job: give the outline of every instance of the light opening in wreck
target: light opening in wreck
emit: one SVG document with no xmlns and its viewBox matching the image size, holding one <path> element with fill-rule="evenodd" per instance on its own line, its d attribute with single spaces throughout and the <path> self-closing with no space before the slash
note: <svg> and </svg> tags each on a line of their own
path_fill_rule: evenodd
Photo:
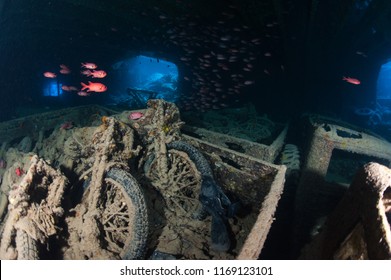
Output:
<svg viewBox="0 0 391 280">
<path fill-rule="evenodd" d="M 63 93 L 61 89 L 61 86 L 63 86 L 56 81 L 58 80 L 48 80 L 50 81 L 45 81 L 43 88 L 43 96 L 50 96 L 54 97 L 59 96 Z"/>
<path fill-rule="evenodd" d="M 159 58 L 145 55 L 140 55 L 119 61 L 112 65 L 112 73 L 113 85 L 111 89 L 114 94 L 112 96 L 112 101 L 117 104 L 126 104 L 131 107 L 144 107 L 149 99 L 160 98 L 170 102 L 175 102 L 179 99 L 179 94 L 177 90 L 178 70 L 177 66 L 173 63 Z"/>
<path fill-rule="evenodd" d="M 391 100 L 391 60 L 381 66 L 377 82 L 377 99 L 378 101 L 385 100 Z"/>
</svg>

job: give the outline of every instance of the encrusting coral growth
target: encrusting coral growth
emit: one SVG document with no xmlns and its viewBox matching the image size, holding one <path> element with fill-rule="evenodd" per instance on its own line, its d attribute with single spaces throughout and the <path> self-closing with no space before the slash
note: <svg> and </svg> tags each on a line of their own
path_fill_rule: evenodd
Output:
<svg viewBox="0 0 391 280">
<path fill-rule="evenodd" d="M 68 183 L 67 179 L 64 175 L 50 167 L 43 159 L 39 159 L 38 156 L 32 156 L 30 167 L 20 183 L 12 186 L 9 196 L 8 216 L 2 234 L 0 249 L 0 259 L 31 259 L 31 254 L 35 254 L 34 249 L 30 247 L 36 242 L 43 244 L 47 242 L 49 237 L 57 234 L 59 229 L 58 224 L 59 218 L 63 216 L 64 212 L 61 204 L 65 188 Z M 18 236 L 18 232 L 23 232 L 27 234 L 29 238 L 33 239 L 28 247 L 16 241 L 16 245 L 11 241 L 14 235 Z M 45 193 L 46 197 L 37 199 L 37 193 Z M 25 252 L 28 249 L 33 252 Z"/>
<path fill-rule="evenodd" d="M 113 118 L 104 117 L 102 125 L 96 129 L 92 139 L 92 143 L 90 147 L 92 167 L 85 171 L 80 179 L 88 183 L 82 202 L 73 209 L 74 216 L 66 218 L 70 235 L 68 241 L 69 246 L 64 253 L 64 259 L 111 259 L 126 258 L 135 259 L 143 257 L 148 232 L 147 215 L 144 199 L 137 182 L 132 176 L 123 170 L 129 170 L 126 163 L 130 158 L 137 156 L 141 148 L 132 149 L 134 141 L 133 136 L 133 130 L 125 124 L 118 121 Z M 130 197 L 132 203 L 127 203 L 126 195 Z M 102 238 L 102 227 L 105 234 Z M 125 187 L 120 183 L 126 182 Z M 123 245 L 119 246 L 118 241 Z"/>
<path fill-rule="evenodd" d="M 70 183 L 59 204 L 65 210 L 54 213 L 54 221 L 47 208 L 39 206 L 48 198 L 42 194 L 31 203 L 28 196 L 20 196 L 24 211 L 29 214 L 30 222 L 37 224 L 31 228 L 28 222 L 14 224 L 16 217 L 9 211 L 2 227 L 1 253 L 4 258 L 19 258 L 34 259 L 46 254 L 65 259 L 142 259 L 146 258 L 217 259 L 231 259 L 238 256 L 246 238 L 257 217 L 260 201 L 267 192 L 270 181 L 265 180 L 265 171 L 256 167 L 231 165 L 226 151 L 214 153 L 191 141 L 181 133 L 182 122 L 179 111 L 175 104 L 160 100 L 148 100 L 148 109 L 132 113 L 140 117 L 129 118 L 129 111 L 89 122 L 87 126 L 74 125 L 68 129 L 58 127 L 39 130 L 36 137 L 32 137 L 32 152 L 26 154 L 16 149 L 17 143 L 3 144 L 1 156 L 7 163 L 7 168 L 0 170 L 3 178 L 2 187 L 3 194 L 8 194 L 8 188 L 20 185 L 22 180 L 28 180 L 29 158 L 38 156 L 45 159 L 45 164 Z M 256 210 L 251 213 L 233 217 L 235 208 L 231 200 L 242 200 Z M 52 183 L 51 179 L 37 182 L 34 178 L 31 185 L 35 187 Z M 37 248 L 18 252 L 14 244 L 24 244 L 23 248 Z M 258 183 L 266 190 L 255 197 L 252 193 L 258 190 Z M 244 185 L 246 192 L 237 197 L 236 193 L 243 190 Z M 42 243 L 53 247 L 33 246 Z M 234 155 L 231 161 L 238 160 L 239 155 Z M 11 191 L 9 198 L 13 200 Z"/>
<path fill-rule="evenodd" d="M 199 199 L 206 212 L 212 216 L 212 249 L 219 251 L 227 251 L 230 247 L 231 243 L 228 235 L 227 222 L 227 218 L 230 214 L 232 204 L 228 197 L 224 193 L 221 187 L 215 182 L 212 171 L 207 161 L 200 151 L 199 151 L 194 147 L 182 141 L 174 141 L 168 144 L 168 147 L 174 149 L 185 152 L 194 163 L 201 174 L 201 189 L 199 193 Z"/>
<path fill-rule="evenodd" d="M 267 115 L 258 115 L 253 105 L 250 105 L 246 107 L 237 109 L 225 109 L 218 111 L 214 111 L 214 110 L 206 112 L 201 115 L 194 115 L 194 114 L 184 117 L 188 124 L 198 127 L 203 127 L 209 130 L 223 134 L 260 143 L 273 135 L 278 127 Z"/>
<path fill-rule="evenodd" d="M 161 191 L 172 211 L 188 215 L 190 210 L 194 211 L 197 207 L 199 203 L 196 190 L 199 189 L 201 179 L 199 173 L 191 161 L 186 153 L 175 152 L 170 154 L 167 148 L 167 144 L 181 138 L 180 129 L 183 123 L 180 119 L 179 110 L 174 104 L 165 102 L 161 100 L 150 100 L 148 104 L 150 108 L 145 115 L 146 119 L 151 118 L 150 124 L 143 126 L 147 146 L 146 153 L 140 164 L 144 166 L 144 171 L 154 187 Z M 183 196 L 184 192 L 193 193 L 193 195 Z"/>
<path fill-rule="evenodd" d="M 209 164 L 200 151 L 189 144 L 181 140 L 180 128 L 183 123 L 179 117 L 179 111 L 173 104 L 165 102 L 161 100 L 150 100 L 149 103 L 150 108 L 145 117 L 151 116 L 152 120 L 147 132 L 149 145 L 147 156 L 145 162 L 144 169 L 153 186 L 160 190 L 165 200 L 168 210 L 185 218 L 195 218 L 202 215 L 199 212 L 203 210 L 212 216 L 212 226 L 211 233 L 212 243 L 211 247 L 215 250 L 220 251 L 227 251 L 231 244 L 227 228 L 227 208 L 231 207 L 231 202 L 214 180 L 212 171 Z"/>
</svg>

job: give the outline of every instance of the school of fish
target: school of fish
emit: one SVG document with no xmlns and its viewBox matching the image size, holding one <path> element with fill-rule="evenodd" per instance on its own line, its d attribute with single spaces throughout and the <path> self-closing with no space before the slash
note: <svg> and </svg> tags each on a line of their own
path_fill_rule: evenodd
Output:
<svg viewBox="0 0 391 280">
<path fill-rule="evenodd" d="M 230 106 L 241 99 L 243 95 L 261 89 L 257 82 L 259 80 L 275 78 L 283 75 L 287 69 L 283 62 L 282 55 L 283 51 L 280 35 L 280 27 L 275 17 L 264 23 L 265 36 L 259 37 L 259 31 L 254 30 L 247 25 L 240 23 L 242 15 L 239 9 L 233 4 L 229 4 L 218 13 L 214 14 L 214 20 L 205 23 L 202 14 L 191 12 L 194 8 L 191 1 L 175 0 L 179 13 L 166 13 L 163 8 L 155 6 L 144 7 L 140 10 L 135 8 L 129 11 L 129 16 L 142 17 L 149 21 L 159 22 L 158 27 L 152 31 L 147 31 L 136 25 L 126 28 L 119 26 L 108 26 L 105 34 L 102 30 L 93 33 L 96 37 L 115 36 L 128 39 L 135 49 L 142 49 L 146 46 L 156 49 L 156 55 L 163 59 L 182 64 L 179 83 L 183 92 L 179 105 L 181 109 L 202 111 L 210 109 L 218 109 Z M 107 73 L 103 70 L 99 70 L 97 64 L 93 62 L 81 62 L 81 76 L 93 79 L 101 79 L 106 77 Z M 83 82 L 82 87 L 76 91 L 67 84 L 69 91 L 74 91 L 81 96 L 89 96 L 91 92 L 102 92 L 107 91 L 107 86 L 102 86 L 95 82 L 87 84 Z M 361 81 L 355 78 L 344 77 L 343 80 L 354 85 L 360 85 Z M 65 65 L 60 67 L 60 73 L 65 75 L 73 72 Z M 44 73 L 45 77 L 55 79 L 58 73 L 49 71 Z M 177 54 L 177 60 L 166 59 L 165 53 Z M 368 55 L 358 49 L 355 54 L 365 59 Z M 202 25 L 197 23 L 203 21 Z"/>
</svg>

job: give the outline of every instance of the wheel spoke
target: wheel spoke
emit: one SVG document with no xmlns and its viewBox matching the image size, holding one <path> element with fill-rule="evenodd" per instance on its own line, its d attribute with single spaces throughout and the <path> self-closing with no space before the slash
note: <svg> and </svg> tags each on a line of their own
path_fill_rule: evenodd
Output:
<svg viewBox="0 0 391 280">
<path fill-rule="evenodd" d="M 113 252 L 120 253 L 124 247 L 131 231 L 130 227 L 131 225 L 131 216 L 129 212 L 129 207 L 126 202 L 125 198 L 117 182 L 111 179 L 106 178 L 106 198 L 104 206 L 103 204 L 104 209 L 103 220 L 102 224 L 103 224 L 105 239 L 107 243 L 107 249 Z"/>
<path fill-rule="evenodd" d="M 200 185 L 201 179 L 199 173 L 194 164 L 190 159 L 187 154 L 181 151 L 173 150 L 169 150 L 167 159 L 169 168 L 167 174 L 170 181 L 162 185 L 157 160 L 153 160 L 146 172 L 146 176 L 151 180 L 153 186 L 157 187 L 161 192 L 166 201 L 167 206 L 171 212 L 172 211 L 184 216 L 188 216 L 192 215 L 192 210 L 196 208 L 200 203 L 198 199 L 198 196 L 200 192 Z"/>
</svg>

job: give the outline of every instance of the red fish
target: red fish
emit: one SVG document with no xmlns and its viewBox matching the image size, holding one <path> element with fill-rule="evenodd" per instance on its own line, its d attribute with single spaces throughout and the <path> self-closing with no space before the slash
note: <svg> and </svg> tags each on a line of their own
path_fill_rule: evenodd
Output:
<svg viewBox="0 0 391 280">
<path fill-rule="evenodd" d="M 65 91 L 71 91 L 69 87 L 70 86 L 62 85 L 61 89 Z"/>
<path fill-rule="evenodd" d="M 88 62 L 84 63 L 81 63 L 82 67 L 81 65 L 82 68 L 91 69 L 96 69 L 97 67 L 98 66 L 94 63 Z"/>
<path fill-rule="evenodd" d="M 64 85 L 60 88 L 62 88 L 62 90 L 67 91 L 79 91 L 77 90 L 79 89 L 74 86 L 70 86 Z"/>
<path fill-rule="evenodd" d="M 22 168 L 18 167 L 15 169 L 15 174 L 19 177 L 23 175 L 24 174 L 24 170 Z"/>
<path fill-rule="evenodd" d="M 91 72 L 90 70 L 84 70 L 80 72 L 82 74 L 88 76 L 92 73 Z"/>
<path fill-rule="evenodd" d="M 61 123 L 60 129 L 64 130 L 68 130 L 74 127 L 74 126 L 73 122 L 69 121 L 64 122 L 62 125 Z"/>
<path fill-rule="evenodd" d="M 89 96 L 90 94 L 90 93 L 83 91 L 79 91 L 77 94 L 80 96 Z"/>
<path fill-rule="evenodd" d="M 83 83 L 80 84 L 83 86 L 81 90 L 82 92 L 85 89 L 87 89 L 87 92 L 93 91 L 96 92 L 105 92 L 107 90 L 107 86 L 101 83 L 93 83 L 89 81 L 89 84 L 87 85 Z"/>
<path fill-rule="evenodd" d="M 79 89 L 77 87 L 73 86 L 69 86 L 69 90 L 72 91 L 78 91 Z"/>
<path fill-rule="evenodd" d="M 139 118 L 143 117 L 144 114 L 141 112 L 132 112 L 128 117 L 129 119 L 134 120 L 141 119 Z"/>
<path fill-rule="evenodd" d="M 95 70 L 91 71 L 89 70 L 85 70 L 81 72 L 84 75 L 88 76 L 92 76 L 94 78 L 103 78 L 108 74 L 103 70 Z"/>
<path fill-rule="evenodd" d="M 59 70 L 60 73 L 66 75 L 66 74 L 70 74 L 71 73 L 70 69 L 66 68 L 63 68 Z"/>
<path fill-rule="evenodd" d="M 357 85 L 361 84 L 361 81 L 355 78 L 348 77 L 344 77 L 341 79 L 349 83 Z"/>
<path fill-rule="evenodd" d="M 61 64 L 59 65 L 61 69 L 60 70 L 59 72 L 62 74 L 67 74 L 71 73 L 71 71 L 67 65 Z"/>
<path fill-rule="evenodd" d="M 56 78 L 57 75 L 55 73 L 51 72 L 45 72 L 43 73 L 44 77 L 49 78 Z"/>
</svg>

